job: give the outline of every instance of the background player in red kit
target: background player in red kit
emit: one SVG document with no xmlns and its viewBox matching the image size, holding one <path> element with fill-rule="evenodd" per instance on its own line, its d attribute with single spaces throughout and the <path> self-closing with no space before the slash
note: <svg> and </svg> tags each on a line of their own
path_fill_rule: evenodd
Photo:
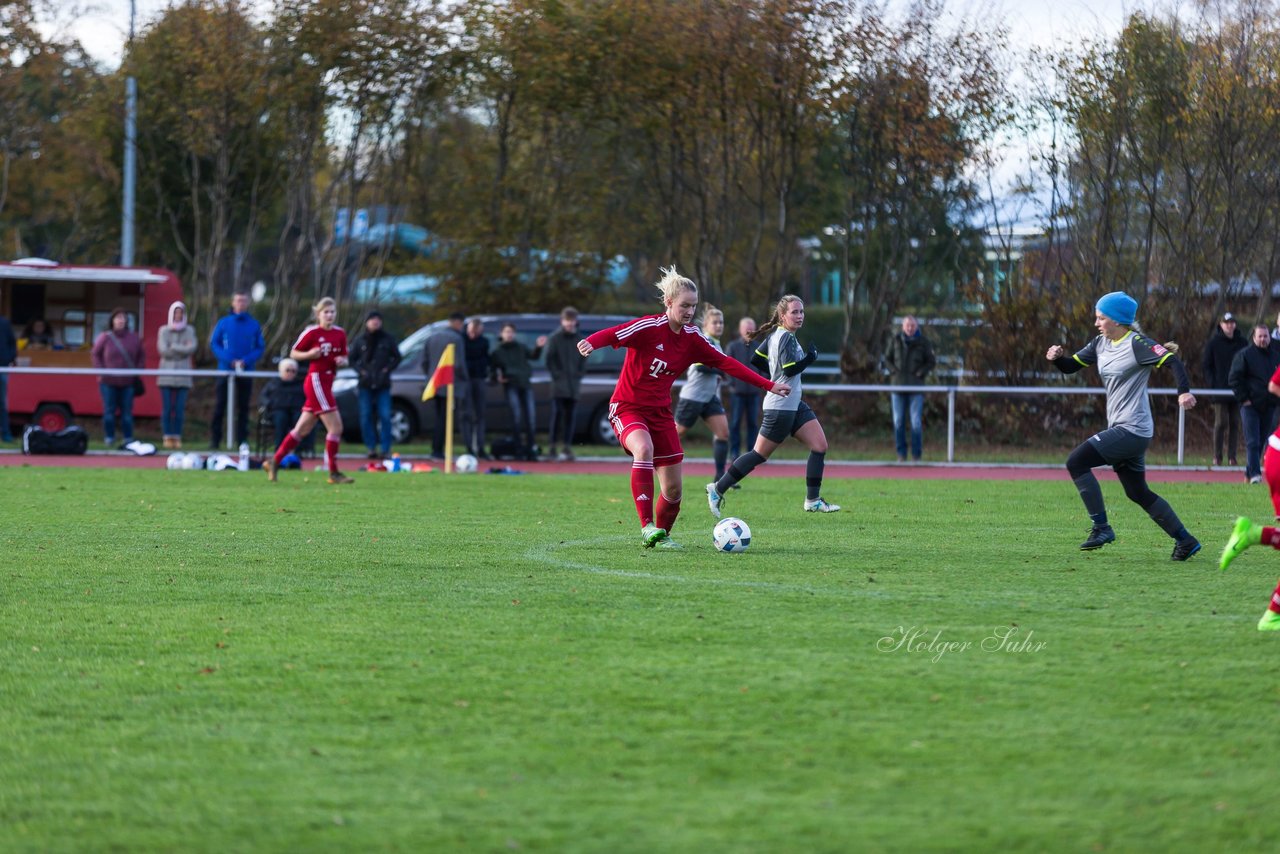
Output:
<svg viewBox="0 0 1280 854">
<path fill-rule="evenodd" d="M 1224 570 L 1244 551 L 1252 546 L 1266 544 L 1280 551 L 1280 427 L 1268 439 L 1263 461 L 1263 472 L 1269 488 L 1277 524 L 1267 526 L 1256 524 L 1248 517 L 1239 517 L 1220 558 L 1220 568 Z M 1270 600 L 1268 608 L 1258 624 L 1259 631 L 1280 631 L 1280 584 L 1278 584 Z M 1269 379 L 1268 390 L 1270 394 L 1280 396 L 1280 368 Z"/>
<path fill-rule="evenodd" d="M 683 454 L 672 412 L 671 389 L 674 381 L 694 363 L 708 365 L 765 390 L 785 396 L 791 388 L 783 382 L 772 382 L 713 347 L 693 322 L 698 302 L 697 286 L 672 268 L 665 269 L 657 285 L 667 312 L 640 318 L 593 334 L 577 344 L 583 357 L 604 346 L 629 348 L 610 406 L 610 420 L 622 446 L 633 458 L 631 478 L 632 494 L 642 526 L 643 546 L 678 547 L 668 536 L 679 512 L 682 495 L 682 466 Z M 660 489 L 654 501 L 655 468 Z"/>
<path fill-rule="evenodd" d="M 336 370 L 348 364 L 347 338 L 344 330 L 336 325 L 336 303 L 331 297 L 324 297 L 313 308 L 316 324 L 307 327 L 293 345 L 289 356 L 300 362 L 310 362 L 309 369 L 304 381 L 305 401 L 302 412 L 295 426 L 282 440 L 273 458 L 263 462 L 270 481 L 274 482 L 282 459 L 296 448 L 301 440 L 309 434 L 319 419 L 326 429 L 325 460 L 329 472 L 328 483 L 343 484 L 354 482 L 338 470 L 337 457 L 343 425 L 332 390 Z"/>
</svg>

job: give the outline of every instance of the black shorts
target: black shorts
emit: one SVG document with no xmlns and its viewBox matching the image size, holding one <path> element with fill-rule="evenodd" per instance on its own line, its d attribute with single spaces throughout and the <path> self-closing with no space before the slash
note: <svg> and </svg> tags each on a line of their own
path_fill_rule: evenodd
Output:
<svg viewBox="0 0 1280 854">
<path fill-rule="evenodd" d="M 1090 437 L 1088 443 L 1098 451 L 1107 464 L 1116 469 L 1127 468 L 1137 472 L 1145 472 L 1145 452 L 1152 439 L 1139 436 L 1121 427 L 1111 427 Z"/>
<path fill-rule="evenodd" d="M 699 418 L 708 418 L 715 415 L 725 415 L 725 410 L 718 395 L 707 402 L 702 402 L 681 398 L 677 399 L 674 415 L 674 420 L 678 425 L 688 428 L 694 426 Z"/>
<path fill-rule="evenodd" d="M 764 409 L 759 431 L 759 435 L 775 443 L 780 443 L 790 436 L 794 435 L 803 426 L 811 421 L 817 420 L 817 416 L 805 402 L 801 401 L 796 410 L 786 410 Z"/>
</svg>

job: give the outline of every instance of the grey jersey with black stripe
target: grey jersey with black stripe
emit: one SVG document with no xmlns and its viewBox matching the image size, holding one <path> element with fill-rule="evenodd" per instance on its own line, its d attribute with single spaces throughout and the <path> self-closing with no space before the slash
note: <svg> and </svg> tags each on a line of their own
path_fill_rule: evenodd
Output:
<svg viewBox="0 0 1280 854">
<path fill-rule="evenodd" d="M 1151 370 L 1163 364 L 1173 355 L 1169 350 L 1140 334 L 1131 331 L 1117 342 L 1099 335 L 1071 357 L 1080 365 L 1087 366 L 1096 364 L 1107 391 L 1107 418 L 1109 427 L 1121 427 L 1141 437 L 1149 438 L 1154 435 L 1154 424 L 1150 407 L 1148 387 Z"/>
<path fill-rule="evenodd" d="M 722 376 L 719 370 L 699 363 L 695 363 L 688 369 L 686 382 L 680 389 L 679 398 L 706 404 L 719 395 Z M 717 340 L 703 333 L 708 342 L 719 352 L 724 352 Z"/>
<path fill-rule="evenodd" d="M 767 356 L 769 365 L 769 375 L 774 383 L 782 382 L 790 386 L 790 394 L 784 397 L 767 391 L 763 404 L 763 410 L 796 411 L 801 401 L 802 382 L 800 373 L 788 378 L 782 369 L 801 360 L 805 356 L 794 334 L 779 326 L 768 336 L 763 346 L 757 347 L 757 353 Z"/>
</svg>

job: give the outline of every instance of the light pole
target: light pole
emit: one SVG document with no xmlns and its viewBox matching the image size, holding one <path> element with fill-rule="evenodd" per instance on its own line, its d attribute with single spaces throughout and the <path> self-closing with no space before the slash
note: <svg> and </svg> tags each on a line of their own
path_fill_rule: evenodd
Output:
<svg viewBox="0 0 1280 854">
<path fill-rule="evenodd" d="M 126 78 L 125 122 L 124 129 L 125 135 L 123 173 L 123 197 L 121 255 L 121 266 L 133 266 L 134 254 L 135 186 L 136 182 L 136 127 L 137 87 L 135 78 L 131 75 Z M 132 47 L 136 9 L 136 0 L 130 0 L 130 18 L 128 48 Z"/>
</svg>

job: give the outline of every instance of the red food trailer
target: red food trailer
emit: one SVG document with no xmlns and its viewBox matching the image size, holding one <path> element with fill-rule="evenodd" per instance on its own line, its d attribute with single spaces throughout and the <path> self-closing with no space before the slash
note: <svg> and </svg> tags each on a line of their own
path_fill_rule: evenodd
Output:
<svg viewBox="0 0 1280 854">
<path fill-rule="evenodd" d="M 17 367 L 91 368 L 91 349 L 96 336 L 106 329 L 112 309 L 120 306 L 129 313 L 130 325 L 142 337 L 146 354 L 145 368 L 158 368 L 157 332 L 167 322 L 170 303 L 183 299 L 182 286 L 175 274 L 164 269 L 63 265 L 42 259 L 26 259 L 0 264 L 0 315 L 9 316 L 19 343 Z M 69 425 L 76 416 L 102 416 L 102 402 L 96 375 L 11 374 L 8 390 L 9 412 L 17 420 L 30 420 L 53 432 Z M 159 417 L 161 406 L 153 375 L 144 378 L 148 392 L 134 401 L 135 417 Z M 55 337 L 53 346 L 33 345 L 23 337 L 24 328 L 34 319 L 44 319 Z"/>
</svg>

